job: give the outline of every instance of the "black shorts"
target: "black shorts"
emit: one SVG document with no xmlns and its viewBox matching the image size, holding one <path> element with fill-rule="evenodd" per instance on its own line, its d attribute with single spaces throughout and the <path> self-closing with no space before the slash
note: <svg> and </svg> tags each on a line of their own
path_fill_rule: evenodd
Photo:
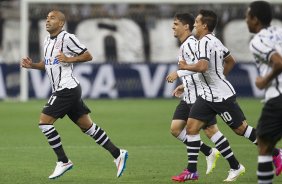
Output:
<svg viewBox="0 0 282 184">
<path fill-rule="evenodd" d="M 183 100 L 181 100 L 179 104 L 178 104 L 176 108 L 173 116 L 173 120 L 179 119 L 182 120 L 187 121 L 189 116 L 190 111 L 192 106 L 192 104 L 188 104 Z M 214 116 L 208 124 L 203 127 L 203 129 L 204 129 L 209 126 L 216 124 L 216 116 Z"/>
<path fill-rule="evenodd" d="M 211 119 L 215 117 L 218 113 L 223 120 L 227 125 L 233 129 L 235 129 L 242 125 L 242 122 L 246 119 L 240 107 L 236 101 L 236 96 L 233 96 L 221 102 L 213 102 L 207 101 L 200 97 L 198 97 L 196 101 L 192 107 L 188 118 L 192 118 L 200 120 L 206 123 L 211 121 Z"/>
<path fill-rule="evenodd" d="M 79 84 L 77 87 L 70 89 L 64 89 L 60 91 L 54 92 L 51 96 L 48 101 L 45 105 L 42 111 L 44 114 L 51 116 L 55 118 L 62 118 L 66 115 L 74 122 L 76 123 L 77 121 L 82 115 L 87 114 L 91 112 L 87 106 L 86 106 L 81 98 L 81 87 Z"/>
<path fill-rule="evenodd" d="M 281 95 L 277 97 L 269 100 L 270 101 L 267 101 L 262 110 L 257 127 L 257 136 L 268 140 L 276 142 L 280 140 L 282 137 L 282 95 Z"/>
</svg>

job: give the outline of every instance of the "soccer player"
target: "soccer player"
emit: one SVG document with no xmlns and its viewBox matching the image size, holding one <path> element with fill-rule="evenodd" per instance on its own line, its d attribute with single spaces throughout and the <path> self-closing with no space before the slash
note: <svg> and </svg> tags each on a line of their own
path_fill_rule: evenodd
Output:
<svg viewBox="0 0 282 184">
<path fill-rule="evenodd" d="M 220 115 L 224 122 L 237 134 L 245 137 L 257 145 L 256 134 L 256 130 L 247 124 L 246 119 L 241 109 L 236 100 L 236 93 L 233 87 L 225 77 L 225 75 L 233 68 L 235 61 L 229 51 L 212 33 L 217 23 L 217 15 L 213 11 L 207 10 L 201 10 L 196 18 L 194 26 L 195 32 L 195 36 L 199 39 L 198 46 L 198 50 L 196 53 L 199 59 L 197 63 L 193 64 L 188 64 L 184 61 L 179 61 L 179 69 L 184 69 L 197 72 L 200 80 L 201 85 L 203 88 L 203 92 L 194 104 L 190 112 L 187 127 L 187 138 L 188 142 L 187 145 L 195 152 L 199 146 L 201 141 L 199 131 L 202 126 L 217 114 Z M 236 168 L 230 169 L 228 177 L 223 181 L 235 181 L 239 176 L 245 172 L 244 165 L 238 164 Z M 194 173 L 197 171 L 197 164 L 189 163 L 189 172 Z M 194 137 L 193 141 L 189 141 L 189 137 Z M 197 160 L 197 157 L 191 158 Z M 278 153 L 279 155 L 279 150 L 277 148 Z"/>
<path fill-rule="evenodd" d="M 263 1 L 255 1 L 249 4 L 246 14 L 246 21 L 249 31 L 255 34 L 250 43 L 250 50 L 254 56 L 258 67 L 260 76 L 257 77 L 255 83 L 258 88 L 265 90 L 265 103 L 260 116 L 257 127 L 258 151 L 259 152 L 258 159 L 258 166 L 257 171 L 258 183 L 263 184 L 271 184 L 274 176 L 272 161 L 273 161 L 276 168 L 276 174 L 277 176 L 282 172 L 281 153 L 273 156 L 273 152 L 277 152 L 275 148 L 277 142 L 281 139 L 282 135 L 282 73 L 281 75 L 282 67 L 282 28 L 275 27 L 270 25 L 272 20 L 272 9 L 270 3 Z"/>
<path fill-rule="evenodd" d="M 117 177 L 121 176 L 125 168 L 128 155 L 127 151 L 119 148 L 112 143 L 104 130 L 91 120 L 89 115 L 90 111 L 81 98 L 81 87 L 78 80 L 73 75 L 73 63 L 78 63 L 92 60 L 92 57 L 85 46 L 81 44 L 75 35 L 69 33 L 63 29 L 65 22 L 65 15 L 60 11 L 56 10 L 49 12 L 46 21 L 46 29 L 49 33 L 44 42 L 44 60 L 34 64 L 29 57 L 23 58 L 21 61 L 21 66 L 25 68 L 32 69 L 45 70 L 49 77 L 52 88 L 52 95 L 44 107 L 40 115 L 39 126 L 42 132 L 46 137 L 51 147 L 55 153 L 58 159 L 53 173 L 49 177 L 49 179 L 54 179 L 62 175 L 73 167 L 73 164 L 66 154 L 63 148 L 60 136 L 53 125 L 58 118 L 62 118 L 66 115 L 86 134 L 93 138 L 95 142 L 110 152 L 114 159 L 117 169 Z"/>
<path fill-rule="evenodd" d="M 186 136 L 186 126 L 190 110 L 198 95 L 202 90 L 200 86 L 200 82 L 197 73 L 191 72 L 195 74 L 189 75 L 189 71 L 185 70 L 179 70 L 169 74 L 166 79 L 168 82 L 172 82 L 179 77 L 181 77 L 183 84 L 178 86 L 172 93 L 178 98 L 184 92 L 183 98 L 178 105 L 175 110 L 171 124 L 171 131 L 172 135 L 176 137 L 180 140 L 186 144 L 187 143 Z M 211 148 L 202 142 L 200 146 L 200 151 L 203 152 L 206 157 L 207 163 L 207 167 L 206 174 L 210 174 L 215 166 L 216 161 L 219 156 L 220 152 L 229 163 L 231 168 L 236 167 L 239 163 L 235 157 L 230 147 L 228 140 L 224 136 L 217 128 L 215 115 L 207 124 L 203 129 L 208 137 L 215 143 L 217 149 Z M 194 22 L 194 18 L 191 14 L 185 13 L 180 13 L 175 15 L 173 24 L 174 36 L 180 40 L 181 44 L 178 58 L 183 61 L 183 59 L 188 63 L 193 63 L 197 62 L 197 57 L 195 54 L 197 44 L 197 40 L 192 34 L 193 26 Z M 183 172 L 176 176 L 172 176 L 172 180 L 176 181 L 183 182 L 187 180 L 198 180 L 198 172 L 190 177 L 189 172 L 187 167 Z M 196 155 L 192 152 L 188 152 L 189 147 L 187 145 L 187 152 L 188 158 L 192 157 Z M 188 163 L 190 162 L 189 158 Z"/>
</svg>

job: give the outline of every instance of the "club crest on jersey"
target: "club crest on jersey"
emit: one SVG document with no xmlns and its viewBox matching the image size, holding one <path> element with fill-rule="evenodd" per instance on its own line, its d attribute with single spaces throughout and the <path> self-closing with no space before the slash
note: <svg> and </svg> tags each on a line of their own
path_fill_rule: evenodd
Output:
<svg viewBox="0 0 282 184">
<path fill-rule="evenodd" d="M 57 58 L 55 58 L 52 62 L 52 59 L 48 58 L 50 59 L 46 59 L 45 57 L 45 65 L 52 65 L 59 64 L 59 62 Z"/>
<path fill-rule="evenodd" d="M 55 49 L 61 49 L 62 43 L 62 41 L 57 41 L 56 46 L 55 44 Z"/>
</svg>

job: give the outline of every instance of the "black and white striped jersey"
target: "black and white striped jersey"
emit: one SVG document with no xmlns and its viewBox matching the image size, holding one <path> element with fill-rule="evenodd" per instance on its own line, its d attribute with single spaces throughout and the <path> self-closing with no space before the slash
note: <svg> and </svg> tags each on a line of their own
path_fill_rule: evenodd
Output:
<svg viewBox="0 0 282 184">
<path fill-rule="evenodd" d="M 178 73 L 181 77 L 184 87 L 184 91 L 183 100 L 187 102 L 185 103 L 192 104 L 195 102 L 197 97 L 202 89 L 199 85 L 199 81 L 198 74 L 196 73 L 191 75 L 190 71 L 183 70 L 179 70 Z M 179 50 L 179 54 L 178 59 L 180 60 L 184 60 L 189 64 L 193 64 L 198 61 L 198 60 L 195 54 L 197 44 L 198 40 L 193 36 L 191 35 L 182 43 Z"/>
<path fill-rule="evenodd" d="M 259 75 L 263 76 L 270 72 L 271 70 L 271 66 L 269 65 L 270 59 L 273 53 L 277 52 L 278 53 L 282 56 L 282 28 L 280 28 L 273 26 L 271 26 L 263 29 L 253 37 L 250 43 L 250 49 L 255 58 L 256 63 L 259 70 Z M 265 101 L 266 101 L 272 98 L 276 97 L 282 93 L 282 74 L 281 74 L 271 81 L 271 85 L 268 86 L 265 90 Z"/>
<path fill-rule="evenodd" d="M 203 89 L 201 96 L 205 100 L 213 102 L 220 102 L 236 94 L 236 93 L 233 87 L 223 74 L 224 68 L 224 58 L 230 55 L 229 50 L 223 45 L 221 41 L 212 34 L 206 34 L 198 43 L 196 54 L 199 59 L 203 59 L 207 61 L 209 66 L 207 71 L 202 73 L 198 73 L 199 78 Z"/>
<path fill-rule="evenodd" d="M 63 52 L 67 57 L 71 57 L 79 55 L 83 53 L 87 50 L 85 46 L 79 42 L 75 35 L 69 33 L 65 31 L 61 31 L 56 37 L 47 36 L 44 41 L 44 55 L 45 69 L 51 82 L 52 87 L 52 91 L 59 91 L 66 88 L 70 89 L 76 87 L 79 83 L 77 79 L 73 75 L 73 64 L 69 63 L 62 63 L 57 60 L 56 57 L 59 53 L 59 52 Z"/>
</svg>

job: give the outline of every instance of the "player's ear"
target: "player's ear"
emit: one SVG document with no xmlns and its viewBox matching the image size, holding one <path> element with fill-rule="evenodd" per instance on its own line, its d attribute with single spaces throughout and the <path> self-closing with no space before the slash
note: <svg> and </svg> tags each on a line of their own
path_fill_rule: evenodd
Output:
<svg viewBox="0 0 282 184">
<path fill-rule="evenodd" d="M 255 16 L 254 15 L 253 20 L 255 23 L 260 23 L 260 20 Z"/>
<path fill-rule="evenodd" d="M 66 21 L 60 21 L 59 25 L 62 27 L 64 26 L 65 22 Z"/>
</svg>

